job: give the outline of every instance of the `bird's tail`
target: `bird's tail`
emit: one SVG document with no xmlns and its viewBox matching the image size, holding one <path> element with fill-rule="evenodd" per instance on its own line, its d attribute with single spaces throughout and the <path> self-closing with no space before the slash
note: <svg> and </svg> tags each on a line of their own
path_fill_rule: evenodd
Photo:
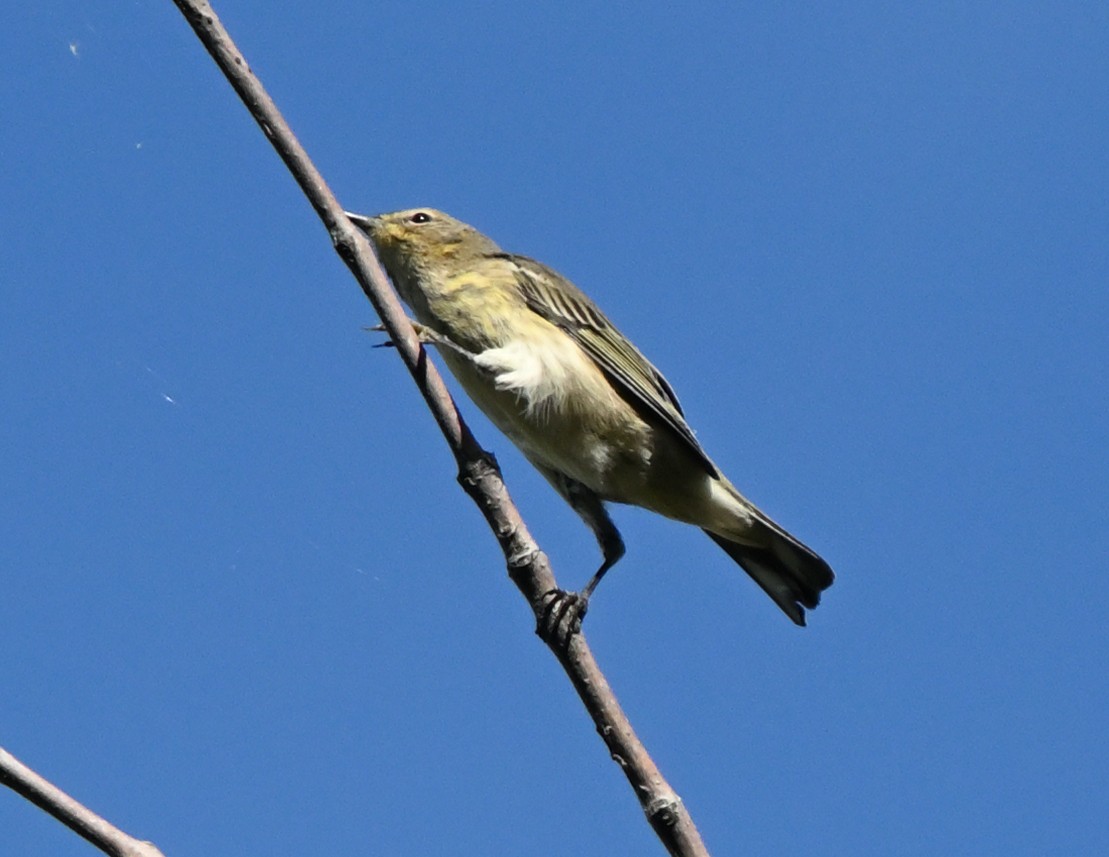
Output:
<svg viewBox="0 0 1109 857">
<path fill-rule="evenodd" d="M 754 521 L 752 534 L 760 537 L 742 543 L 728 539 L 708 530 L 704 530 L 729 556 L 739 564 L 797 625 L 805 626 L 805 608 L 814 609 L 819 603 L 821 592 L 831 586 L 835 577 L 828 564 L 818 555 L 768 518 L 760 515 L 761 520 Z"/>
</svg>

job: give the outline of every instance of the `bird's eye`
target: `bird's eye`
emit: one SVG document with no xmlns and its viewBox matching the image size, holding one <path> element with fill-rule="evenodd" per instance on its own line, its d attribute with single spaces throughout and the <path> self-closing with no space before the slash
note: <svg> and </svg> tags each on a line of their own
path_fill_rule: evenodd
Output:
<svg viewBox="0 0 1109 857">
<path fill-rule="evenodd" d="M 432 219 L 431 215 L 423 211 L 418 211 L 410 216 L 409 221 L 415 224 L 423 224 L 431 221 Z"/>
</svg>

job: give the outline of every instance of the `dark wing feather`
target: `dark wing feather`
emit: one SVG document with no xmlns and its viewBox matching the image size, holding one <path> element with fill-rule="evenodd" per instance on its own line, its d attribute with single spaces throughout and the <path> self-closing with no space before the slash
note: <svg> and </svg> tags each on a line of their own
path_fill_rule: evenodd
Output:
<svg viewBox="0 0 1109 857">
<path fill-rule="evenodd" d="M 518 285 L 526 304 L 531 310 L 567 333 L 606 375 L 620 393 L 635 406 L 655 416 L 675 434 L 699 460 L 711 476 L 719 475 L 716 468 L 701 447 L 685 420 L 675 393 L 663 376 L 612 324 L 585 294 L 555 271 L 527 257 L 502 254 L 516 264 Z"/>
</svg>

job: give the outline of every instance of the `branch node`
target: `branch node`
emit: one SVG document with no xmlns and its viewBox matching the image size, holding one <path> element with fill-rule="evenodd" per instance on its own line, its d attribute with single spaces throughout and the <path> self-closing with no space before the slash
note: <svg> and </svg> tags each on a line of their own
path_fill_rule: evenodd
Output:
<svg viewBox="0 0 1109 857">
<path fill-rule="evenodd" d="M 683 814 L 683 803 L 677 795 L 671 795 L 664 797 L 660 797 L 646 804 L 644 808 L 645 814 L 654 828 L 674 828 L 679 822 Z"/>
<path fill-rule="evenodd" d="M 533 565 L 542 552 L 535 548 L 525 548 L 511 555 L 506 559 L 510 577 L 512 577 L 517 574 Z"/>
</svg>

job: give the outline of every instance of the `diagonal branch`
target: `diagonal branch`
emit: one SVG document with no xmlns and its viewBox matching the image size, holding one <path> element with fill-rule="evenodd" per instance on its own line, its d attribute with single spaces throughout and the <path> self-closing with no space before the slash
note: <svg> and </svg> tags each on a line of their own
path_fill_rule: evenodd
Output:
<svg viewBox="0 0 1109 857">
<path fill-rule="evenodd" d="M 0 782 L 41 808 L 111 857 L 164 857 L 161 851 L 151 843 L 137 840 L 117 828 L 23 764 L 11 754 L 0 748 Z"/>
<path fill-rule="evenodd" d="M 528 601 L 540 623 L 546 607 L 544 595 L 557 587 L 545 554 L 540 551 L 511 500 L 494 458 L 480 447 L 461 418 L 439 374 L 425 353 L 365 236 L 346 218 L 340 205 L 208 4 L 194 0 L 174 1 L 295 178 L 326 227 L 339 254 L 382 319 L 393 343 L 421 392 L 457 460 L 459 482 L 481 510 L 504 552 L 510 577 Z M 657 835 L 672 855 L 708 855 L 685 806 L 663 777 L 634 732 L 581 634 L 576 632 L 565 641 L 546 640 L 572 682 L 614 760 L 621 766 Z M 19 788 L 2 775 L 0 780 L 52 813 L 56 800 Z"/>
<path fill-rule="evenodd" d="M 329 230 L 334 245 L 378 313 L 440 427 L 459 465 L 459 481 L 481 510 L 504 552 L 511 578 L 529 602 L 539 622 L 545 609 L 544 595 L 557 587 L 545 554 L 540 551 L 511 500 L 494 458 L 480 447 L 461 418 L 438 373 L 423 349 L 366 238 L 347 220 L 340 205 L 208 4 L 197 0 L 173 0 L 262 129 Z M 581 633 L 571 635 L 567 643 L 547 642 L 570 678 L 615 761 L 622 767 L 653 828 L 672 855 L 708 855 L 685 806 L 663 777 L 638 738 L 595 661 Z"/>
</svg>

